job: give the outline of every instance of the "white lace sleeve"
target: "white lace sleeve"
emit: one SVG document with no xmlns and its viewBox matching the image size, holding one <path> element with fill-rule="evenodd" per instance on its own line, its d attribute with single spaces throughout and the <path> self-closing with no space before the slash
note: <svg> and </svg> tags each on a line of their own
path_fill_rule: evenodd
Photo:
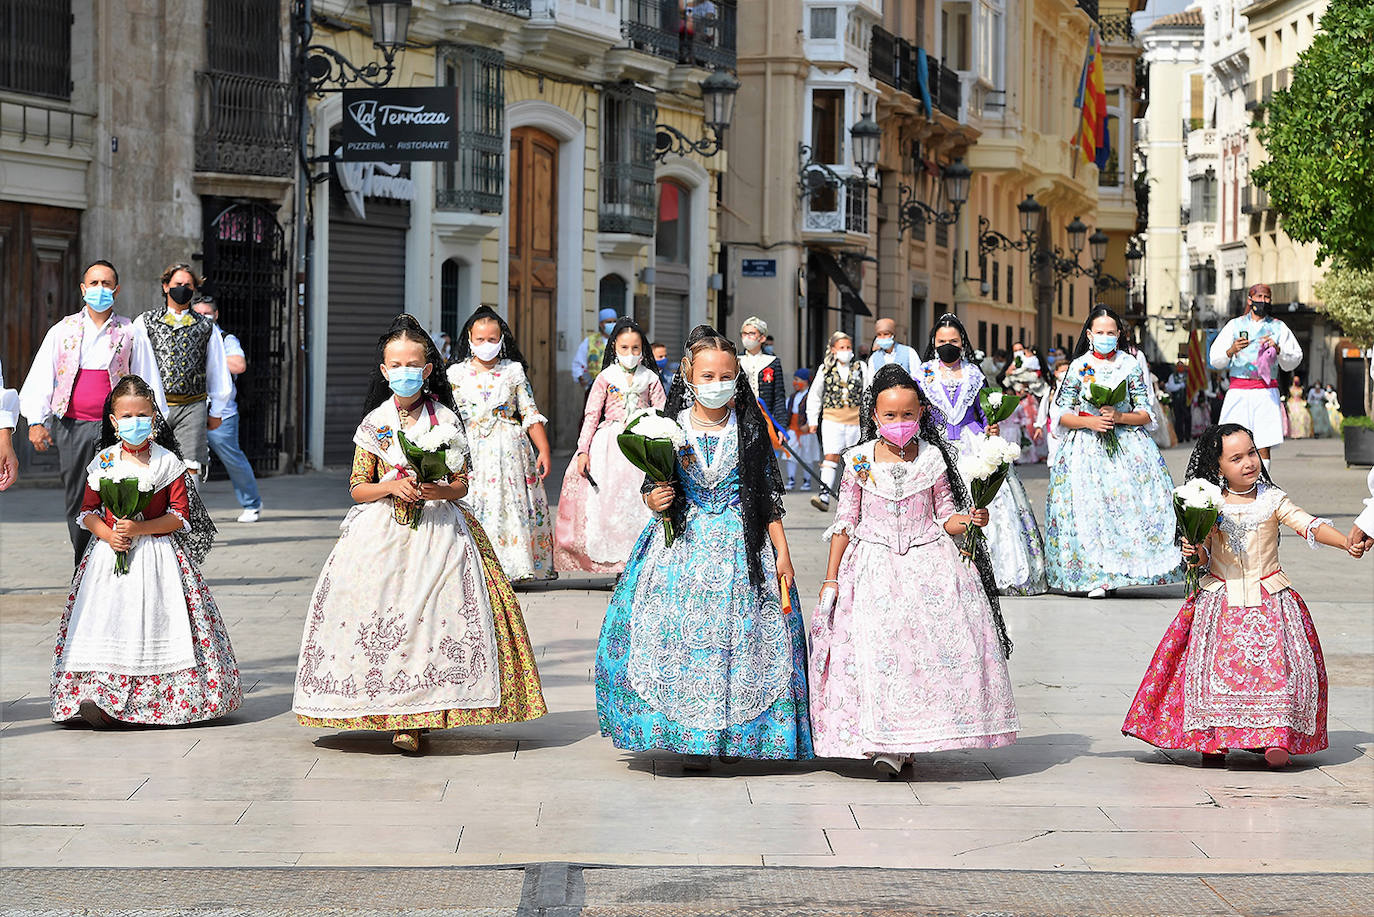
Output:
<svg viewBox="0 0 1374 917">
<path fill-rule="evenodd" d="M 1319 543 L 1316 538 L 1317 533 L 1322 524 L 1335 526 L 1331 519 L 1323 517 L 1315 517 L 1308 526 L 1304 534 L 1309 548 L 1314 550 L 1319 547 Z"/>
</svg>

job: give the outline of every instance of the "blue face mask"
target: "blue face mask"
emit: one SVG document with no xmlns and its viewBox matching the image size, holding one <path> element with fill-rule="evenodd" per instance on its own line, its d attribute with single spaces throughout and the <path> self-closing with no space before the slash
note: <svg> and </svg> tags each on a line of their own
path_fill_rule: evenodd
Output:
<svg viewBox="0 0 1374 917">
<path fill-rule="evenodd" d="M 83 298 L 84 303 L 93 310 L 100 313 L 106 312 L 112 307 L 114 299 L 113 291 L 103 286 L 91 286 L 84 291 Z"/>
<path fill-rule="evenodd" d="M 895 345 L 895 337 L 883 336 L 875 339 L 876 346 L 884 351 L 891 351 Z"/>
<path fill-rule="evenodd" d="M 656 364 L 659 370 L 662 371 L 667 367 L 668 361 L 666 358 L 656 360 Z"/>
<path fill-rule="evenodd" d="M 393 367 L 388 370 L 388 382 L 391 389 L 397 396 L 409 398 L 421 390 L 424 383 L 424 367 Z"/>
<path fill-rule="evenodd" d="M 1117 350 L 1118 336 L 1114 334 L 1098 334 L 1096 333 L 1092 335 L 1092 345 L 1095 352 L 1101 355 L 1107 355 Z"/>
<path fill-rule="evenodd" d="M 135 416 L 118 419 L 117 431 L 121 440 L 133 447 L 140 447 L 151 437 L 153 428 L 153 418 L 144 416 Z"/>
</svg>

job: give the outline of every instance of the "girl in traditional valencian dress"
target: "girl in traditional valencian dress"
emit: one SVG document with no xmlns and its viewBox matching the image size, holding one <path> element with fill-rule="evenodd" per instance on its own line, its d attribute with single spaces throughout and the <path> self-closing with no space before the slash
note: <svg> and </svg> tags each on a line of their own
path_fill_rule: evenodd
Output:
<svg viewBox="0 0 1374 917">
<path fill-rule="evenodd" d="M 828 511 L 842 453 L 858 443 L 860 435 L 860 412 L 864 391 L 868 383 L 868 364 L 864 361 L 855 362 L 852 338 L 842 330 L 831 334 L 829 350 L 808 393 L 806 404 L 806 425 L 818 431 L 823 457 L 821 468 L 822 492 L 811 498 L 811 504 L 820 511 Z"/>
<path fill-rule="evenodd" d="M 239 670 L 223 619 L 198 567 L 208 552 L 216 531 L 187 473 L 169 425 L 155 407 L 153 391 L 142 378 L 122 376 L 106 398 L 100 449 L 89 465 L 85 498 L 77 521 L 95 535 L 76 570 L 56 645 L 50 692 L 52 719 L 56 722 L 83 720 L 100 729 L 117 723 L 179 725 L 215 719 L 235 710 L 242 700 Z M 101 502 L 100 481 L 132 474 L 140 480 L 140 490 L 151 493 L 146 509 L 134 519 L 116 519 Z M 117 551 L 127 554 L 127 573 L 116 573 Z"/>
<path fill-rule="evenodd" d="M 619 449 L 617 438 L 632 415 L 647 408 L 663 409 L 667 397 L 654 365 L 648 340 L 633 319 L 620 318 L 612 330 L 603 359 L 603 367 L 593 382 L 586 405 L 576 453 L 565 474 L 559 498 L 556 530 L 555 567 L 561 571 L 579 570 L 593 573 L 616 574 L 622 571 L 635 543 L 651 516 L 639 492 L 640 476 Z"/>
<path fill-rule="evenodd" d="M 734 346 L 707 326 L 699 326 L 689 337 L 681 368 L 668 398 L 668 414 L 685 431 L 674 483 L 645 481 L 647 506 L 671 519 L 677 538 L 667 546 L 662 522 L 654 520 L 644 529 L 612 597 L 599 640 L 595 679 L 601 730 L 619 749 L 663 749 L 687 755 L 687 768 L 703 768 L 709 755 L 772 759 L 812 757 L 807 694 L 805 632 L 793 582 L 794 573 L 782 524 L 782 481 L 760 409 L 739 368 Z"/>
<path fill-rule="evenodd" d="M 830 544 L 828 568 L 811 628 L 811 710 L 816 754 L 827 757 L 871 758 L 878 769 L 892 777 L 917 753 L 948 749 L 997 747 L 1014 742 L 1019 724 L 1006 662 L 1011 646 L 1001 617 L 995 580 L 986 550 L 978 548 L 974 566 L 968 565 L 952 539 L 988 522 L 987 509 L 960 513 L 969 496 L 957 469 L 957 454 L 916 384 L 899 364 L 879 368 L 864 411 L 864 441 L 846 454 L 835 521 L 826 534 Z"/>
<path fill-rule="evenodd" d="M 1056 391 L 1052 415 L 1060 441 L 1051 465 L 1046 517 L 1046 552 L 1050 587 L 1099 599 L 1122 586 L 1160 584 L 1178 581 L 1181 570 L 1174 540 L 1173 486 L 1165 461 L 1145 427 L 1152 419 L 1146 381 L 1135 356 L 1117 348 L 1125 327 L 1112 309 L 1099 305 L 1088 315 L 1066 376 Z M 1126 379 L 1126 394 L 1118 404 L 1097 407 L 1086 400 L 1091 382 L 1112 390 Z M 1114 432 L 1118 446 L 1113 454 L 1106 438 Z"/>
<path fill-rule="evenodd" d="M 1308 407 L 1300 376 L 1295 374 L 1292 379 L 1286 401 L 1286 408 L 1289 418 L 1289 432 L 1286 438 L 1297 439 L 1310 438 L 1314 436 L 1312 417 Z"/>
<path fill-rule="evenodd" d="M 1291 754 L 1311 754 L 1327 748 L 1328 682 L 1321 648 L 1309 611 L 1279 564 L 1279 524 L 1293 528 L 1314 550 L 1319 542 L 1361 556 L 1331 524 L 1300 509 L 1274 484 L 1262 462 L 1249 430 L 1237 424 L 1222 424 L 1202 433 L 1190 459 L 1187 479 L 1202 478 L 1222 487 L 1225 500 L 1217 525 L 1200 546 L 1183 542 L 1184 556 L 1197 559 L 1206 570 L 1199 591 L 1187 599 L 1157 649 L 1121 730 L 1159 747 L 1202 752 L 1205 764 L 1222 764 L 1228 749 L 1261 752 L 1271 767 L 1284 767 Z"/>
<path fill-rule="evenodd" d="M 513 582 L 556 578 L 553 561 L 553 524 L 543 483 L 551 467 L 549 440 L 527 376 L 528 365 L 506 323 L 490 308 L 482 305 L 470 317 L 459 335 L 455 362 L 446 370 L 457 406 L 467 428 L 473 460 L 467 502 L 490 537 L 506 573 Z"/>
<path fill-rule="evenodd" d="M 379 342 L 379 361 L 366 402 L 367 412 L 357 430 L 349 494 L 355 502 L 341 526 L 343 533 L 326 562 L 313 594 L 302 640 L 293 708 L 303 726 L 391 732 L 393 745 L 405 752 L 419 752 L 423 734 L 429 730 L 529 720 L 546 713 L 534 656 L 515 594 L 478 520 L 461 502 L 467 491 L 467 444 L 448 382 L 439 370 L 441 356 L 429 336 L 412 316 L 400 315 Z M 396 435 L 403 430 L 411 442 L 436 429 L 448 438 L 450 477 L 437 483 L 419 483 Z"/>
<path fill-rule="evenodd" d="M 931 333 L 925 356 L 916 381 L 929 403 L 940 412 L 946 425 L 946 439 L 957 447 L 968 449 L 972 438 L 986 432 L 996 435 L 1000 432 L 996 425 L 988 426 L 978 396 L 987 383 L 977 364 L 963 325 L 955 315 L 947 313 L 938 319 Z M 990 520 L 987 530 L 987 543 L 999 590 L 1010 595 L 1034 595 L 1046 592 L 1044 551 L 1040 531 L 1028 496 L 1013 466 L 989 508 Z"/>
</svg>

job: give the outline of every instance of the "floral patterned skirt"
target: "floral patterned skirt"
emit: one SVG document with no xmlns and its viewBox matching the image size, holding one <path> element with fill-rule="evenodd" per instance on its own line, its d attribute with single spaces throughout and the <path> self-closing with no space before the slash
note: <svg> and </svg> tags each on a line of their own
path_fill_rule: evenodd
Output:
<svg viewBox="0 0 1374 917">
<path fill-rule="evenodd" d="M 50 687 L 51 717 L 55 723 L 77 719 L 82 702 L 93 701 L 107 714 L 120 722 L 149 725 L 181 725 L 215 719 L 231 712 L 241 704 L 242 694 L 238 665 L 223 621 L 211 592 L 179 539 L 170 539 L 178 566 L 178 576 L 186 598 L 196 665 L 176 671 L 142 675 L 128 675 L 96 671 L 60 671 L 77 592 L 83 588 L 102 588 L 102 584 L 85 579 L 92 551 L 104 544 L 94 539 L 76 571 L 59 629 Z"/>
<path fill-rule="evenodd" d="M 1289 588 L 1272 595 L 1264 591 L 1261 606 L 1237 609 L 1227 604 L 1225 590 L 1198 593 L 1184 604 L 1158 647 L 1122 727 L 1123 734 L 1134 736 L 1159 747 L 1213 753 L 1228 749 L 1283 748 L 1293 754 L 1312 754 L 1328 747 L 1327 726 L 1328 684 L 1321 647 L 1307 608 L 1295 590 Z"/>
<path fill-rule="evenodd" d="M 319 718 L 297 714 L 297 719 L 304 726 L 342 730 L 393 731 L 419 729 L 441 729 L 518 722 L 535 719 L 547 713 L 532 646 L 521 613 L 518 600 L 479 521 L 467 508 L 458 503 L 479 552 L 482 570 L 491 606 L 498 660 L 501 704 L 493 707 L 437 710 L 417 713 L 381 714 L 342 718 Z"/>
<path fill-rule="evenodd" d="M 475 428 L 470 429 L 471 462 L 469 492 L 465 501 L 479 521 L 494 548 L 503 569 L 511 581 L 555 579 L 553 523 L 543 482 L 538 476 L 535 457 L 526 433 L 518 424 L 497 421 L 484 436 Z"/>
</svg>

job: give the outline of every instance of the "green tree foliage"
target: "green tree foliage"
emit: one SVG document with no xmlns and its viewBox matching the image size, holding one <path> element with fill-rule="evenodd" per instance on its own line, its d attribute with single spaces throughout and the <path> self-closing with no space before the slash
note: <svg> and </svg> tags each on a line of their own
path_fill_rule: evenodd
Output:
<svg viewBox="0 0 1374 917">
<path fill-rule="evenodd" d="M 1339 324 L 1344 335 L 1356 346 L 1365 351 L 1374 346 L 1374 269 L 1357 269 L 1338 262 L 1316 286 L 1315 292 L 1324 304 L 1324 311 Z M 1374 390 L 1366 383 L 1365 409 L 1368 415 L 1374 403 Z"/>
<path fill-rule="evenodd" d="M 1296 241 L 1318 243 L 1318 263 L 1331 259 L 1361 269 L 1374 268 L 1374 52 L 1374 3 L 1369 0 L 1332 0 L 1320 22 L 1320 29 L 1293 69 L 1291 88 L 1275 92 L 1267 108 L 1267 118 L 1258 135 L 1268 154 L 1268 161 L 1253 171 L 1253 182 L 1268 192 L 1271 205 L 1281 215 L 1283 230 Z"/>
</svg>

